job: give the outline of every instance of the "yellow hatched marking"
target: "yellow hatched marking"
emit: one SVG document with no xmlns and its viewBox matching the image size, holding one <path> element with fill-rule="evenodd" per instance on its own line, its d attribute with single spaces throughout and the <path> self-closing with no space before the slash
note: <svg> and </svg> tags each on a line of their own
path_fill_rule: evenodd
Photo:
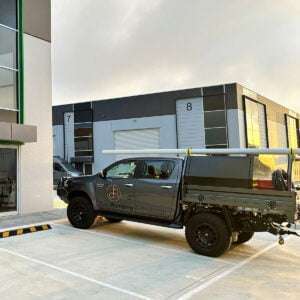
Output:
<svg viewBox="0 0 300 300">
<path fill-rule="evenodd" d="M 49 229 L 48 225 L 42 225 L 42 229 L 44 230 L 48 230 Z"/>
<path fill-rule="evenodd" d="M 17 235 L 22 235 L 23 233 L 23 229 L 19 229 L 18 231 L 17 229 Z"/>
<path fill-rule="evenodd" d="M 10 232 L 3 232 L 2 234 L 3 238 L 6 238 L 10 236 Z"/>
</svg>

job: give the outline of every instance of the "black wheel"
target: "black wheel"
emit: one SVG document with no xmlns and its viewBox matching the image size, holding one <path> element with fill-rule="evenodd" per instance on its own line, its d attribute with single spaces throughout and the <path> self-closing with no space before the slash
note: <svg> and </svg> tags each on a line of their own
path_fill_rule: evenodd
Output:
<svg viewBox="0 0 300 300">
<path fill-rule="evenodd" d="M 95 221 L 96 215 L 91 202 L 87 199 L 83 197 L 74 197 L 70 202 L 67 209 L 67 215 L 70 222 L 74 227 L 82 229 L 87 229 L 91 227 Z"/>
<path fill-rule="evenodd" d="M 254 236 L 254 232 L 241 232 L 240 234 L 239 232 L 238 239 L 235 243 L 236 244 L 242 244 L 247 242 Z"/>
<path fill-rule="evenodd" d="M 110 223 L 116 223 L 123 222 L 121 221 L 123 220 L 114 218 L 108 217 L 106 217 L 107 221 Z"/>
<path fill-rule="evenodd" d="M 210 213 L 202 213 L 192 217 L 188 222 L 186 226 L 185 232 L 187 241 L 192 249 L 197 253 L 206 256 L 217 257 L 221 255 L 230 248 L 232 240 L 232 234 L 228 228 L 224 220 L 220 216 Z"/>
</svg>

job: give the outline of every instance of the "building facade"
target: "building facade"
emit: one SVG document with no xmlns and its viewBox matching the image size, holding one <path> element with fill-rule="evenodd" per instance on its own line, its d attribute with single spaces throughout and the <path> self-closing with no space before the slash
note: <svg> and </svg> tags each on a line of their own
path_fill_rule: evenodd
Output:
<svg viewBox="0 0 300 300">
<path fill-rule="evenodd" d="M 258 148 L 273 147 L 299 147 L 299 121 L 300 115 L 248 89 L 237 83 L 159 93 L 122 98 L 94 101 L 75 104 L 53 106 L 53 127 L 54 155 L 61 157 L 72 163 L 79 169 L 87 174 L 97 172 L 123 156 L 103 155 L 101 150 L 108 149 L 179 148 L 235 148 L 254 147 Z"/>
<path fill-rule="evenodd" d="M 0 0 L 0 7 L 0 217 L 7 214 L 21 214 L 52 209 L 52 131 L 51 127 L 52 121 L 51 108 L 52 104 L 51 85 L 51 0 Z"/>
</svg>

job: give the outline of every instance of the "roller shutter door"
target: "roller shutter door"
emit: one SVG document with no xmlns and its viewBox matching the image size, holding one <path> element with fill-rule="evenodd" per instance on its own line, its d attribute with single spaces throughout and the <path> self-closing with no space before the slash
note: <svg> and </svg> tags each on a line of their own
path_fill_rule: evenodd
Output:
<svg viewBox="0 0 300 300">
<path fill-rule="evenodd" d="M 196 148 L 205 148 L 205 140 L 204 119 L 203 98 L 194 98 L 188 99 L 177 100 L 176 105 L 177 123 L 178 145 L 179 148 L 190 148 L 188 147 Z"/>
<path fill-rule="evenodd" d="M 115 149 L 160 149 L 160 131 L 158 127 L 153 129 L 128 130 L 120 131 L 114 131 L 114 141 Z M 122 159 L 126 157 L 134 156 L 132 155 L 128 155 L 126 156 L 122 155 L 118 155 L 115 159 Z"/>
</svg>

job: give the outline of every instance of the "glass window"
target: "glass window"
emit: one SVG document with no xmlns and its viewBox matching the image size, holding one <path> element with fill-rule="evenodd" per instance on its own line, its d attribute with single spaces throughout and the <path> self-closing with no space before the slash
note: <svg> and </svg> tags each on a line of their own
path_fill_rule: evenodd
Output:
<svg viewBox="0 0 300 300">
<path fill-rule="evenodd" d="M 8 67 L 10 68 L 17 69 L 17 32 L 13 30 L 0 26 L 0 66 Z"/>
<path fill-rule="evenodd" d="M 106 172 L 106 177 L 111 178 L 130 178 L 134 177 L 136 166 L 136 162 L 132 161 L 128 162 L 122 162 L 118 164 L 113 166 L 109 169 Z"/>
<path fill-rule="evenodd" d="M 225 102 L 224 95 L 216 95 L 214 96 L 205 96 L 204 99 L 204 111 L 210 111 L 221 110 L 225 110 Z"/>
<path fill-rule="evenodd" d="M 0 212 L 16 211 L 17 207 L 17 149 L 12 149 L 0 148 Z"/>
<path fill-rule="evenodd" d="M 139 178 L 152 179 L 168 179 L 171 175 L 174 169 L 175 165 L 175 163 L 171 161 L 167 160 L 152 160 L 148 161 L 144 161 L 142 164 L 141 169 L 138 175 Z"/>
<path fill-rule="evenodd" d="M 291 148 L 298 148 L 299 141 L 298 140 L 298 120 L 292 117 L 287 115 L 286 118 L 287 125 L 288 139 L 288 146 Z"/>
<path fill-rule="evenodd" d="M 212 111 L 208 112 L 205 112 L 205 116 L 204 118 L 205 124 L 205 128 L 222 127 L 226 128 L 226 118 L 225 111 Z"/>
<path fill-rule="evenodd" d="M 93 115 L 92 110 L 82 110 L 78 111 L 75 111 L 74 114 L 74 123 L 80 123 L 93 122 Z"/>
<path fill-rule="evenodd" d="M 17 0 L 0 0 L 0 24 L 13 28 L 17 29 Z"/>
<path fill-rule="evenodd" d="M 78 123 L 74 125 L 74 136 L 75 152 L 75 156 L 93 156 L 93 123 Z M 80 113 L 82 112 L 84 111 L 80 111 Z"/>
<path fill-rule="evenodd" d="M 3 108 L 12 110 L 16 110 L 17 108 L 17 74 L 16 72 L 0 68 L 0 109 Z"/>
<path fill-rule="evenodd" d="M 247 135 L 248 145 L 249 148 L 265 148 L 268 146 L 266 128 L 265 106 L 263 104 L 253 101 L 249 99 L 245 98 L 246 120 Z"/>
<path fill-rule="evenodd" d="M 205 129 L 205 136 L 206 144 L 207 146 L 211 146 L 222 145 L 227 144 L 227 135 L 226 128 L 212 128 L 208 129 Z"/>
</svg>

